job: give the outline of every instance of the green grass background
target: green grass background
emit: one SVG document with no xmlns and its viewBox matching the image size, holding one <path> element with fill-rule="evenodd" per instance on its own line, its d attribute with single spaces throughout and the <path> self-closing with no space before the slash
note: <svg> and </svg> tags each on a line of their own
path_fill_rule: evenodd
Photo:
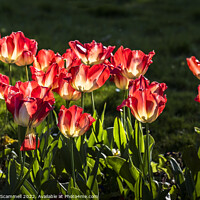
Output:
<svg viewBox="0 0 200 200">
<path fill-rule="evenodd" d="M 189 144 L 195 143 L 195 139 L 194 126 L 200 126 L 200 104 L 194 101 L 197 94 L 197 87 L 200 82 L 192 73 L 189 69 L 186 63 L 186 58 L 193 55 L 200 59 L 200 5 L 199 0 L 169 0 L 165 1 L 161 0 L 92 0 L 58 0 L 54 1 L 46 0 L 36 0 L 32 1 L 18 0 L 0 0 L 0 29 L 1 37 L 11 34 L 12 31 L 23 31 L 26 37 L 35 39 L 38 43 L 39 50 L 43 48 L 50 49 L 63 54 L 68 47 L 68 41 L 76 39 L 83 43 L 90 42 L 94 39 L 98 42 L 102 42 L 105 46 L 111 45 L 116 46 L 116 50 L 122 45 L 133 50 L 139 49 L 146 53 L 153 50 L 157 53 L 153 58 L 153 62 L 145 76 L 152 81 L 165 82 L 169 88 L 166 90 L 168 102 L 164 111 L 155 122 L 150 125 L 151 132 L 156 142 L 155 151 L 162 153 L 169 151 L 179 151 Z M 115 116 L 119 114 L 116 108 L 122 101 L 123 96 L 122 92 L 116 92 L 115 87 L 113 83 L 107 82 L 102 88 L 94 92 L 96 107 L 100 113 L 105 101 L 107 103 L 106 118 L 106 126 L 112 126 Z M 4 103 L 2 100 L 1 105 L 0 124 L 1 134 L 11 134 L 13 132 L 10 126 L 5 126 L 5 112 Z M 24 68 L 14 67 L 13 72 L 16 81 L 24 78 Z M 0 63 L 0 73 L 8 74 L 8 66 Z M 86 112 L 91 111 L 89 94 L 86 99 Z M 57 96 L 57 110 L 64 101 Z M 12 116 L 8 115 L 11 121 Z"/>
</svg>

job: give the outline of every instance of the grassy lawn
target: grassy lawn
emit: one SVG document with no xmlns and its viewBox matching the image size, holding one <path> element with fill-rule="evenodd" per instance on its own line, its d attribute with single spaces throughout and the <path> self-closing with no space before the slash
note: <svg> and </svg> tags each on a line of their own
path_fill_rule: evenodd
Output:
<svg viewBox="0 0 200 200">
<path fill-rule="evenodd" d="M 112 45 L 118 48 L 122 45 L 131 49 L 139 49 L 147 53 L 153 50 L 157 53 L 153 58 L 153 62 L 145 76 L 152 81 L 164 82 L 168 85 L 167 94 L 168 102 L 163 113 L 154 123 L 150 125 L 151 133 L 154 136 L 156 143 L 155 151 L 162 153 L 169 151 L 176 151 L 181 150 L 184 146 L 195 142 L 194 126 L 200 127 L 200 105 L 193 100 L 197 94 L 197 87 L 200 81 L 193 76 L 186 63 L 186 57 L 195 56 L 200 59 L 200 24 L 199 0 L 170 0 L 166 1 L 160 0 L 115 0 L 111 1 L 105 0 L 59 0 L 55 1 L 43 0 L 26 1 L 24 0 L 0 0 L 0 32 L 2 37 L 8 35 L 13 31 L 23 31 L 26 37 L 33 38 L 38 42 L 38 48 L 51 49 L 62 54 L 69 48 L 68 41 L 77 39 L 83 43 L 92 41 L 93 39 L 106 45 Z M 106 120 L 106 126 L 113 126 L 114 116 L 119 115 L 115 108 L 122 102 L 122 92 L 116 92 L 115 87 L 112 83 L 108 82 L 102 88 L 94 92 L 96 105 L 100 113 L 105 101 L 107 103 Z M 1 107 L 0 124 L 3 130 L 1 134 L 12 132 L 12 128 L 4 127 L 5 108 L 3 108 L 4 103 L 1 101 Z M 17 82 L 19 75 L 23 78 L 24 68 L 19 72 L 19 67 L 14 67 Z M 7 66 L 0 63 L 0 69 L 2 74 L 8 74 Z M 86 100 L 86 111 L 90 112 L 90 99 L 88 94 Z M 64 100 L 57 97 L 58 104 L 56 106 L 57 111 Z"/>
</svg>

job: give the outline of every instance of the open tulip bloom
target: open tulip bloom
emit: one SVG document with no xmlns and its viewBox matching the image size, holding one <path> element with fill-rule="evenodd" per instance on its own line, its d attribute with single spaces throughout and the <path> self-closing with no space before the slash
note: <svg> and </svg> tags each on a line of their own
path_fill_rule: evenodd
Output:
<svg viewBox="0 0 200 200">
<path fill-rule="evenodd" d="M 73 137 L 77 137 L 83 135 L 90 127 L 95 120 L 90 114 L 86 113 L 82 113 L 83 111 L 83 109 L 82 108 L 75 105 L 71 106 L 68 110 L 63 104 L 60 109 L 60 111 L 58 115 L 58 126 L 61 132 L 64 136 L 68 138 Z"/>
<path fill-rule="evenodd" d="M 71 68 L 70 73 L 72 74 L 71 83 L 72 87 L 77 90 L 81 92 L 86 92 L 88 93 L 93 91 L 101 87 L 106 81 L 109 77 L 110 75 L 110 71 L 106 65 L 102 64 L 94 65 L 91 67 L 88 65 L 81 64 L 80 66 L 74 67 Z"/>
<path fill-rule="evenodd" d="M 23 33 L 19 31 L 20 32 L 14 32 L 9 36 L 4 37 L 0 39 L 0 59 L 2 62 L 9 63 L 9 64 L 14 63 L 19 66 L 23 66 L 31 64 L 33 61 L 33 59 L 37 51 L 37 43 L 35 40 L 26 38 Z"/>
<path fill-rule="evenodd" d="M 111 62 L 115 67 L 120 68 L 121 72 L 122 75 L 130 79 L 135 79 L 139 77 L 140 75 L 144 75 L 147 71 L 149 66 L 152 62 L 152 58 L 155 54 L 154 50 L 147 55 L 140 50 L 133 50 L 133 51 L 128 48 L 126 48 L 124 49 L 122 45 L 111 58 Z"/>
<path fill-rule="evenodd" d="M 129 92 L 129 97 L 123 101 L 121 105 L 116 108 L 120 110 L 125 106 L 129 107 L 131 110 L 131 112 L 137 120 L 143 123 L 151 123 L 157 119 L 157 118 L 162 112 L 165 107 L 165 105 L 167 101 L 166 95 L 164 95 L 164 91 L 168 88 L 167 87 L 165 83 L 161 83 L 153 82 L 149 85 L 149 81 L 142 76 L 140 76 L 140 78 L 135 80 L 135 83 L 136 87 Z"/>
<path fill-rule="evenodd" d="M 73 41 L 71 41 L 70 40 L 69 45 L 78 57 L 80 59 L 81 59 L 84 64 L 89 65 L 101 64 L 102 63 L 111 56 L 111 54 L 115 47 L 113 46 L 104 47 L 102 44 L 103 43 L 97 43 L 97 42 L 93 40 L 91 43 L 87 43 L 83 44 L 81 43 L 77 40 Z"/>
</svg>

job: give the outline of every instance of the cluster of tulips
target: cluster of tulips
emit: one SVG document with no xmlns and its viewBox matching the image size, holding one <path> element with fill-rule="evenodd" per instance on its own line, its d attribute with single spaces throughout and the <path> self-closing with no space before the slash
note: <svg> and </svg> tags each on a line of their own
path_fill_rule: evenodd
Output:
<svg viewBox="0 0 200 200">
<path fill-rule="evenodd" d="M 99 195 L 97 183 L 97 175 L 102 175 L 103 166 L 107 165 L 118 174 L 117 181 L 121 194 L 126 197 L 129 191 L 133 191 L 135 199 L 164 199 L 168 194 L 176 195 L 179 188 L 180 181 L 188 183 L 183 177 L 183 173 L 175 160 L 170 158 L 170 162 L 174 173 L 173 179 L 177 180 L 177 187 L 167 185 L 162 181 L 159 185 L 152 175 L 163 171 L 170 177 L 169 167 L 165 166 L 167 160 L 164 156 L 160 156 L 158 165 L 152 162 L 152 151 L 155 139 L 149 134 L 148 124 L 154 122 L 163 111 L 166 105 L 167 99 L 164 93 L 167 88 L 166 83 L 151 82 L 144 76 L 152 62 L 155 51 L 146 54 L 139 50 L 132 50 L 121 46 L 113 53 L 115 46 L 104 47 L 102 43 L 93 42 L 82 44 L 77 40 L 69 42 L 70 48 L 62 55 L 51 50 L 43 49 L 38 51 L 37 42 L 32 39 L 26 38 L 22 32 L 14 32 L 9 36 L 0 38 L 0 59 L 9 69 L 9 75 L 0 74 L 0 98 L 5 101 L 8 110 L 12 115 L 15 123 L 26 129 L 23 139 L 20 131 L 18 132 L 19 154 L 21 153 L 20 164 L 12 159 L 8 164 L 8 185 L 12 183 L 10 174 L 18 169 L 17 184 L 14 183 L 14 194 L 19 193 L 19 189 L 28 195 L 28 189 L 38 196 L 42 190 L 44 195 L 45 186 L 52 183 L 48 181 L 51 172 L 55 176 L 57 169 L 59 174 L 57 180 L 63 174 L 70 174 L 68 185 L 68 190 L 63 190 L 64 186 L 60 182 L 51 182 L 57 186 L 63 186 L 58 191 L 70 194 L 94 194 Z M 121 119 L 115 118 L 111 141 L 107 130 L 103 128 L 104 111 L 100 118 L 95 108 L 93 92 L 104 85 L 109 78 L 120 90 L 124 91 L 124 98 L 121 104 L 116 109 L 121 113 Z M 18 81 L 13 85 L 12 70 L 13 65 L 25 68 L 27 82 Z M 68 150 L 71 154 L 71 165 L 69 169 L 62 166 L 55 167 L 52 163 L 60 154 L 68 158 Z M 54 113 L 57 127 L 60 131 L 55 141 L 50 137 L 49 115 Z M 188 65 L 195 76 L 200 79 L 200 63 L 194 56 L 187 59 Z M 90 93 L 93 115 L 84 112 L 84 93 Z M 62 105 L 58 114 L 54 111 L 55 93 L 65 100 L 66 105 Z M 25 160 L 26 156 L 34 158 L 27 170 Z M 74 105 L 70 107 L 70 102 L 79 100 L 81 98 L 81 107 Z M 200 86 L 198 86 L 199 93 L 195 100 L 200 102 Z M 40 128 L 47 117 L 47 127 Z M 146 124 L 146 134 L 143 134 L 142 124 Z M 42 174 L 43 178 L 38 184 L 37 177 Z M 84 134 L 92 127 L 92 134 Z M 29 173 L 31 178 L 33 185 L 28 181 Z M 32 80 L 28 79 L 30 71 Z M 100 153 L 104 150 L 109 154 Z M 134 117 L 134 124 L 132 119 L 131 112 Z M 50 139 L 46 139 L 45 132 Z M 61 165 L 65 161 L 58 161 Z M 95 159 L 91 158 L 94 153 Z"/>
<path fill-rule="evenodd" d="M 90 93 L 99 88 L 111 77 L 117 87 L 122 90 L 129 90 L 128 98 L 123 101 L 118 110 L 125 106 L 129 107 L 135 118 L 144 123 L 151 123 L 158 117 L 163 110 L 167 100 L 164 92 L 167 87 L 166 84 L 154 82 L 150 84 L 148 80 L 143 76 L 152 62 L 152 57 L 155 55 L 154 50 L 147 55 L 139 50 L 131 50 L 127 48 L 120 47 L 113 56 L 112 52 L 115 47 L 113 46 L 104 47 L 101 43 L 94 42 L 82 44 L 78 41 L 69 41 L 70 48 L 62 56 L 58 53 L 55 54 L 52 50 L 43 49 L 37 52 L 37 43 L 35 40 L 26 38 L 22 32 L 14 32 L 10 35 L 0 39 L 0 60 L 5 63 L 9 63 L 10 77 L 1 74 L 0 79 L 0 86 L 1 98 L 5 100 L 8 110 L 12 113 L 15 123 L 28 128 L 25 139 L 21 146 L 21 150 L 32 150 L 36 148 L 36 139 L 33 128 L 38 126 L 46 117 L 53 108 L 55 101 L 53 92 L 57 93 L 64 99 L 69 102 L 78 100 L 86 93 Z M 95 120 L 91 115 L 86 113 L 82 114 L 83 109 L 76 106 L 68 108 L 62 106 L 58 118 L 58 126 L 61 132 L 67 137 L 77 137 L 85 133 Z M 30 68 L 32 76 L 32 81 L 29 81 L 29 77 L 27 73 L 27 82 L 18 81 L 15 86 L 9 85 L 9 77 L 11 79 L 11 64 L 16 64 L 17 66 L 26 67 L 32 64 Z"/>
</svg>

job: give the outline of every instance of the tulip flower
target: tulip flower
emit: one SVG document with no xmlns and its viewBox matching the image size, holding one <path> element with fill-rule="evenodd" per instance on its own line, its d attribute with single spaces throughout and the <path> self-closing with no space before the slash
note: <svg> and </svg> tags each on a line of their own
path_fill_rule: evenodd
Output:
<svg viewBox="0 0 200 200">
<path fill-rule="evenodd" d="M 74 67 L 71 68 L 70 73 L 72 74 L 71 83 L 72 87 L 77 90 L 81 92 L 86 92 L 88 93 L 93 91 L 101 87 L 106 81 L 109 77 L 110 75 L 110 71 L 106 65 L 102 64 L 94 65 L 91 67 L 87 65 L 81 64 L 80 66 Z"/>
<path fill-rule="evenodd" d="M 195 76 L 199 79 L 200 79 L 200 62 L 196 59 L 197 58 L 193 56 L 191 57 L 186 59 L 187 61 L 187 65 L 188 63 L 189 68 L 192 72 L 194 75 Z"/>
<path fill-rule="evenodd" d="M 34 133 L 30 133 L 26 135 L 24 140 L 21 145 L 20 150 L 21 151 L 26 151 L 35 150 L 36 148 L 36 135 Z M 40 145 L 40 141 L 38 137 L 37 148 L 38 149 Z"/>
<path fill-rule="evenodd" d="M 53 93 L 49 89 L 45 87 L 39 86 L 37 82 L 33 81 L 25 82 L 25 83 L 18 81 L 15 86 L 11 86 L 7 88 L 4 94 L 5 100 L 7 107 L 8 111 L 12 113 L 14 120 L 14 122 L 18 124 L 19 125 L 26 127 L 36 127 L 45 119 L 49 112 L 53 109 L 53 105 L 55 101 Z"/>
<path fill-rule="evenodd" d="M 67 49 L 66 51 L 62 56 L 63 58 L 66 62 L 66 69 L 69 71 L 71 67 L 78 66 L 81 64 L 81 59 L 79 59 L 77 55 L 76 55 L 72 49 Z"/>
<path fill-rule="evenodd" d="M 57 63 L 54 63 L 50 66 L 49 66 L 48 70 L 45 72 L 41 70 L 39 70 L 36 68 L 32 66 L 30 66 L 31 74 L 32 72 L 32 79 L 37 82 L 40 86 L 52 88 L 51 89 L 55 88 L 54 87 L 54 83 L 56 80 L 59 74 L 61 69 Z"/>
<path fill-rule="evenodd" d="M 19 66 L 28 65 L 32 63 L 33 62 L 33 58 L 35 55 L 37 51 L 37 43 L 35 40 L 26 38 L 23 33 L 19 31 L 20 32 L 14 32 L 9 36 L 4 37 L 0 39 L 0 60 L 3 62 L 8 63 L 10 64 L 15 63 Z"/>
<path fill-rule="evenodd" d="M 103 62 L 111 56 L 111 54 L 115 47 L 113 46 L 104 47 L 102 44 L 103 43 L 98 43 L 93 40 L 91 43 L 88 43 L 82 44 L 77 40 L 73 41 L 71 41 L 70 40 L 69 45 L 71 48 L 82 62 L 83 63 L 86 65 L 94 65 L 103 63 Z"/>
<path fill-rule="evenodd" d="M 121 72 L 122 75 L 130 79 L 135 79 L 139 77 L 140 75 L 144 75 L 147 71 L 149 66 L 152 62 L 152 58 L 155 54 L 154 50 L 147 55 L 141 51 L 139 50 L 133 50 L 133 51 L 127 48 L 124 49 L 122 45 L 116 52 L 112 58 L 111 56 L 111 62 L 115 67 L 120 68 Z"/>
<path fill-rule="evenodd" d="M 129 97 L 123 101 L 121 105 L 117 107 L 117 111 L 122 109 L 122 107 L 126 106 L 130 108 L 132 113 L 137 120 L 143 123 L 151 123 L 157 119 L 157 118 L 162 112 L 165 107 L 165 105 L 167 101 L 166 95 L 164 95 L 164 91 L 168 88 L 167 87 L 165 83 L 161 83 L 153 82 L 149 85 L 149 81 L 142 76 L 140 76 L 140 78 L 135 80 L 135 86 L 137 86 L 133 91 L 132 89 L 132 93 L 129 92 Z"/>
<path fill-rule="evenodd" d="M 198 87 L 198 94 L 196 98 L 195 97 L 195 101 L 199 102 L 200 104 L 200 84 Z"/>
<path fill-rule="evenodd" d="M 71 78 L 71 74 L 67 72 L 67 69 L 63 68 L 57 79 L 55 83 L 54 82 L 55 88 L 52 90 L 57 93 L 64 99 L 68 101 L 75 101 L 81 98 L 81 92 L 78 91 L 73 88 L 69 82 L 70 78 Z"/>
<path fill-rule="evenodd" d="M 41 71 L 46 72 L 50 66 L 54 63 L 57 63 L 59 67 L 63 68 L 64 66 L 64 61 L 61 55 L 58 53 L 55 54 L 54 51 L 50 50 L 49 50 L 44 49 L 40 50 L 34 59 L 33 66 L 34 67 L 38 70 Z"/>
<path fill-rule="evenodd" d="M 5 75 L 0 74 L 0 99 L 4 99 L 4 92 L 6 88 L 9 84 L 9 78 Z"/>
<path fill-rule="evenodd" d="M 87 131 L 95 120 L 90 114 L 86 113 L 83 113 L 82 114 L 83 110 L 82 108 L 75 105 L 72 106 L 68 109 L 66 108 L 62 105 L 60 109 L 60 111 L 58 115 L 58 126 L 61 132 L 64 136 L 68 138 L 81 136 L 82 135 Z"/>
<path fill-rule="evenodd" d="M 116 68 L 111 72 L 111 77 L 110 81 L 113 81 L 115 83 L 116 87 L 122 90 L 127 90 L 129 86 L 129 81 L 130 83 L 131 79 L 129 79 L 121 74 L 120 70 Z"/>
</svg>

